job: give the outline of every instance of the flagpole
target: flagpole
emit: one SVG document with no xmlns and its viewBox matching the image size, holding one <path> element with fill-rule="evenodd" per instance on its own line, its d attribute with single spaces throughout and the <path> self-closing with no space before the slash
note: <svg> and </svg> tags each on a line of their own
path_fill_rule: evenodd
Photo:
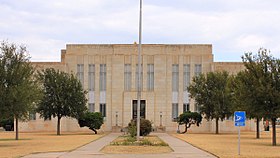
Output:
<svg viewBox="0 0 280 158">
<path fill-rule="evenodd" d="M 142 36 L 142 0 L 140 0 L 140 10 L 139 27 L 139 37 L 138 54 L 138 78 L 137 95 L 137 141 L 139 141 L 140 137 L 140 109 L 141 93 L 141 73 L 142 75 L 141 70 L 141 58 L 142 42 L 141 44 Z"/>
</svg>

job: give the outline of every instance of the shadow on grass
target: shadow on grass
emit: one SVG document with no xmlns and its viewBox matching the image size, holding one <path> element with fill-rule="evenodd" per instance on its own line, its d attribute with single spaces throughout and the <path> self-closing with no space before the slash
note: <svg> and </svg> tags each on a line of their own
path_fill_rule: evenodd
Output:
<svg viewBox="0 0 280 158">
<path fill-rule="evenodd" d="M 16 141 L 29 140 L 33 140 L 29 138 L 25 138 L 17 140 L 9 138 L 7 139 L 0 139 L 0 143 L 2 141 Z"/>
</svg>

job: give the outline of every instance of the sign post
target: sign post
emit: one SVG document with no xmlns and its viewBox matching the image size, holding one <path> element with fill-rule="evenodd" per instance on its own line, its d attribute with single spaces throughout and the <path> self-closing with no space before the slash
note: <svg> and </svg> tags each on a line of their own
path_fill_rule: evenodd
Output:
<svg viewBox="0 0 280 158">
<path fill-rule="evenodd" d="M 238 155 L 240 155 L 240 126 L 245 126 L 246 116 L 246 115 L 245 111 L 236 111 L 235 110 L 234 115 L 235 126 L 238 126 Z"/>
</svg>

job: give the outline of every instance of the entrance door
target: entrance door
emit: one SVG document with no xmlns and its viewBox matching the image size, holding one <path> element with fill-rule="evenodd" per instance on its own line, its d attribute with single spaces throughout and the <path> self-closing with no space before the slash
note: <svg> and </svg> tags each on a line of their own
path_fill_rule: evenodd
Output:
<svg viewBox="0 0 280 158">
<path fill-rule="evenodd" d="M 132 105 L 132 119 L 136 119 L 137 117 L 137 100 L 133 100 Z M 145 119 L 145 100 L 141 100 L 140 103 L 140 117 Z"/>
</svg>

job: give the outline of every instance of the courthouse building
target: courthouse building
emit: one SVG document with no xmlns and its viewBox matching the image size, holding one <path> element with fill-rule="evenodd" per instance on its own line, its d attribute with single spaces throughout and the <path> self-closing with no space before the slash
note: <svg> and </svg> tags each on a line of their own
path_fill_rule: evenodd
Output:
<svg viewBox="0 0 280 158">
<path fill-rule="evenodd" d="M 61 52 L 61 62 L 33 62 L 38 70 L 51 67 L 63 71 L 77 75 L 83 86 L 88 92 L 88 110 L 96 112 L 101 112 L 105 120 L 101 130 L 106 131 L 116 131 L 123 127 L 127 126 L 131 119 L 136 117 L 137 94 L 138 58 L 138 44 L 68 44 Z M 213 62 L 212 45 L 200 44 L 144 44 L 142 47 L 142 66 L 141 107 L 141 117 L 151 120 L 155 129 L 161 131 L 176 131 L 178 126 L 174 119 L 180 114 L 187 110 L 194 111 L 200 110 L 189 97 L 187 88 L 191 82 L 193 76 L 203 73 L 227 70 L 230 74 L 234 74 L 245 68 L 241 62 Z M 30 121 L 20 123 L 20 130 L 25 131 L 56 131 L 56 117 L 45 121 L 37 114 L 30 118 Z M 63 118 L 61 125 L 61 131 L 75 131 L 82 130 L 75 119 Z M 215 130 L 215 124 L 204 120 L 201 127 L 194 127 L 190 130 L 205 132 L 211 132 Z M 230 131 L 235 130 L 232 120 L 226 120 L 220 124 L 220 131 Z M 244 129 L 249 130 L 254 128 L 253 120 L 249 122 Z"/>
</svg>

